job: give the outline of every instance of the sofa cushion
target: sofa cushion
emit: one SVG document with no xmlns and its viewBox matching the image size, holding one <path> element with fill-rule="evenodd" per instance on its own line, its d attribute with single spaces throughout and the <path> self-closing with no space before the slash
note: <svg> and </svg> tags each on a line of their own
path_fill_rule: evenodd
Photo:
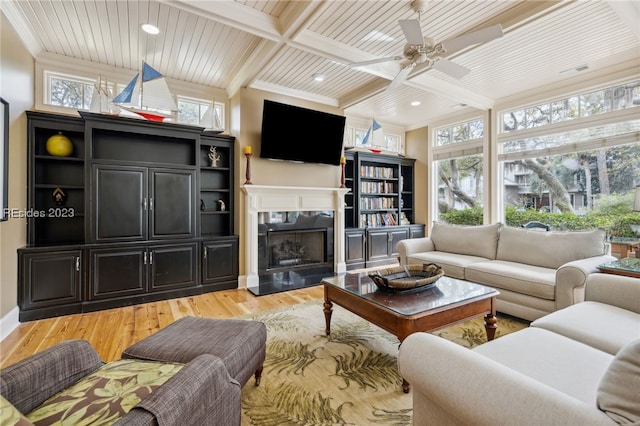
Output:
<svg viewBox="0 0 640 426">
<path fill-rule="evenodd" d="M 605 231 L 600 229 L 588 231 L 556 232 L 539 232 L 511 227 L 503 227 L 501 231 L 497 251 L 497 259 L 556 269 L 568 262 L 606 254 L 605 253 Z"/>
<path fill-rule="evenodd" d="M 500 229 L 503 224 L 500 223 L 488 225 L 472 226 L 467 226 L 453 225 L 436 222 L 434 222 L 430 236 L 437 251 L 455 253 L 492 259 L 496 259 L 496 251 Z"/>
<path fill-rule="evenodd" d="M 602 378 L 597 391 L 597 401 L 598 407 L 619 424 L 631 424 L 636 425 L 640 424 L 640 339 L 636 339 L 623 347 L 617 354 Z"/>
<path fill-rule="evenodd" d="M 555 269 L 552 269 L 536 266 L 499 260 L 479 262 L 467 266 L 465 276 L 467 280 L 491 286 L 500 289 L 505 289 L 531 296 L 548 300 L 555 300 Z"/>
<path fill-rule="evenodd" d="M 425 252 L 415 253 L 408 256 L 407 259 L 408 264 L 415 264 L 434 263 L 440 266 L 444 271 L 446 276 L 461 279 L 465 279 L 465 268 L 472 264 L 479 262 L 486 261 L 486 258 L 446 252 L 436 251 L 427 251 Z"/>
<path fill-rule="evenodd" d="M 478 346 L 472 350 L 488 357 L 521 373 L 573 397 L 591 406 L 595 406 L 598 386 L 612 360 L 613 356 L 597 349 L 544 329 L 530 327 L 498 338 L 490 342 Z"/>
<path fill-rule="evenodd" d="M 635 339 L 640 338 L 640 314 L 599 302 L 585 301 L 551 313 L 533 322 L 530 326 L 543 328 L 584 343 L 614 355 L 626 344 Z"/>
<path fill-rule="evenodd" d="M 156 389 L 176 374 L 185 365 L 178 363 L 164 363 L 135 360 L 120 360 L 106 364 L 82 379 L 72 386 L 55 395 L 27 414 L 28 419 L 35 424 L 69 424 L 112 423 L 127 413 Z"/>
</svg>

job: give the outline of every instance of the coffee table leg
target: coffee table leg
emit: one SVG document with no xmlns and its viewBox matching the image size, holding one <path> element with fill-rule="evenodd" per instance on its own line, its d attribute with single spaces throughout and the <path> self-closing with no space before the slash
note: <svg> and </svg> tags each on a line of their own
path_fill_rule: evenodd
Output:
<svg viewBox="0 0 640 426">
<path fill-rule="evenodd" d="M 492 313 L 488 313 L 484 318 L 484 324 L 487 335 L 487 340 L 490 341 L 494 339 L 497 327 L 496 322 L 497 324 L 497 319 L 495 315 Z"/>
<path fill-rule="evenodd" d="M 323 310 L 325 318 L 326 330 L 326 336 L 330 335 L 330 327 L 332 312 L 333 303 L 329 300 L 325 298 L 325 302 L 323 304 Z"/>
</svg>

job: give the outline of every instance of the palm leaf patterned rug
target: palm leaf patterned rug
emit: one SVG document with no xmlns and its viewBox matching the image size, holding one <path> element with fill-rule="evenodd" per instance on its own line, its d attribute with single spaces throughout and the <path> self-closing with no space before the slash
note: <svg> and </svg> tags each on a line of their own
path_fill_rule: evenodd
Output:
<svg viewBox="0 0 640 426">
<path fill-rule="evenodd" d="M 257 388 L 251 379 L 242 389 L 242 425 L 278 426 L 327 425 L 411 425 L 412 396 L 401 391 L 402 380 L 397 369 L 398 338 L 334 304 L 330 336 L 325 336 L 325 323 L 321 302 L 309 302 L 291 308 L 252 315 L 244 318 L 265 322 L 267 329 L 267 352 L 261 384 Z M 487 341 L 482 319 L 478 318 L 433 332 L 438 335 L 467 347 L 472 347 Z M 496 338 L 528 326 L 528 322 L 499 315 Z"/>
</svg>

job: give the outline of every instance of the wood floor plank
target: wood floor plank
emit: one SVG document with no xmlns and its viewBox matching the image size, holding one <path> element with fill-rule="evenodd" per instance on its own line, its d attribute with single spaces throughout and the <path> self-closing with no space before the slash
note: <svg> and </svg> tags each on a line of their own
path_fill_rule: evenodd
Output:
<svg viewBox="0 0 640 426">
<path fill-rule="evenodd" d="M 245 289 L 225 290 L 206 294 L 80 314 L 76 314 L 22 323 L 0 343 L 0 369 L 65 340 L 81 339 L 88 340 L 105 362 L 116 360 L 125 348 L 165 327 L 176 320 L 185 316 L 193 316 L 211 318 L 230 318 L 281 308 L 324 298 L 322 285 L 313 287 L 257 297 Z"/>
</svg>

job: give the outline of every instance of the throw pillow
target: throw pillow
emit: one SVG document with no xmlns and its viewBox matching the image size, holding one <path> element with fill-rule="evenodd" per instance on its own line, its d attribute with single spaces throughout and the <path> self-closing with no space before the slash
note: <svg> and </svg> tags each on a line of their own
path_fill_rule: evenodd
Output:
<svg viewBox="0 0 640 426">
<path fill-rule="evenodd" d="M 631 424 L 636 425 L 640 424 L 640 339 L 636 339 L 623 347 L 616 355 L 602 378 L 597 390 L 597 402 L 598 408 L 606 413 L 611 419 L 620 424 Z"/>
<path fill-rule="evenodd" d="M 55 395 L 26 415 L 34 425 L 65 424 L 81 424 L 104 425 L 113 423 L 126 414 L 156 389 L 176 374 L 185 365 L 176 363 L 165 363 L 127 359 L 123 359 L 106 364 L 63 391 Z"/>
</svg>

